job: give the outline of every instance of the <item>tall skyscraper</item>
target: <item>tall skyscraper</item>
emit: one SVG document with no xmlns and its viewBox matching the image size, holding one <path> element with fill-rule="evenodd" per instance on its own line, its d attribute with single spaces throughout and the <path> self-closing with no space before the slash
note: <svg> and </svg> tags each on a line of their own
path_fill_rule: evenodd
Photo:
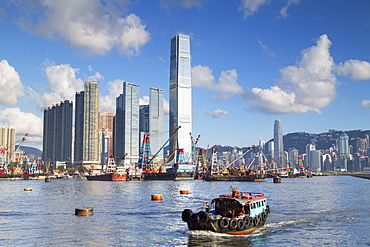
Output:
<svg viewBox="0 0 370 247">
<path fill-rule="evenodd" d="M 14 128 L 10 128 L 0 127 L 0 161 L 1 161 L 6 163 L 12 156 L 15 151 L 15 138 L 16 132 Z"/>
<path fill-rule="evenodd" d="M 274 144 L 275 158 L 278 160 L 282 167 L 286 167 L 286 163 L 284 157 L 283 158 L 284 152 L 283 138 L 282 129 L 282 124 L 280 119 L 276 119 L 274 123 Z"/>
<path fill-rule="evenodd" d="M 150 88 L 149 97 L 149 105 L 140 105 L 140 145 L 142 142 L 144 134 L 149 134 L 150 138 L 151 147 L 151 151 L 153 155 L 158 152 L 163 145 L 163 119 L 164 121 L 163 114 L 163 89 Z M 160 164 L 163 160 L 163 150 L 161 150 L 156 157 Z"/>
<path fill-rule="evenodd" d="M 192 131 L 192 91 L 191 70 L 190 39 L 189 35 L 179 34 L 175 34 L 171 39 L 170 68 L 170 94 L 169 105 L 170 109 L 169 122 L 169 133 L 170 137 L 180 125 L 181 127 L 170 143 L 170 153 L 178 147 L 184 150 L 185 158 L 189 159 L 192 151 L 192 145 L 190 135 Z"/>
<path fill-rule="evenodd" d="M 154 154 L 159 151 L 163 144 L 163 119 L 164 121 L 163 114 L 163 101 L 164 103 L 163 94 L 163 89 L 150 88 L 149 99 L 149 132 L 151 141 L 151 145 L 152 153 Z M 163 161 L 163 150 L 161 150 L 157 156 L 159 162 Z"/>
<path fill-rule="evenodd" d="M 123 87 L 123 94 L 116 98 L 115 134 L 114 141 L 115 139 L 114 156 L 117 162 L 121 162 L 121 160 L 125 157 L 124 163 L 129 164 L 137 163 L 139 156 L 139 147 L 140 143 L 139 138 L 139 86 L 128 82 L 124 82 Z"/>
<path fill-rule="evenodd" d="M 77 92 L 75 96 L 75 122 L 74 143 L 74 161 L 77 165 L 78 164 L 83 162 L 83 138 L 84 130 L 83 132 L 84 124 L 84 91 L 80 91 L 82 92 Z"/>
<path fill-rule="evenodd" d="M 339 138 L 339 158 L 346 159 L 350 159 L 349 144 L 349 138 L 347 134 L 346 133 L 342 133 Z"/>
<path fill-rule="evenodd" d="M 100 163 L 99 156 L 99 133 L 98 129 L 99 115 L 99 83 L 91 81 L 84 84 L 84 91 L 76 94 L 75 122 L 75 154 L 74 161 L 82 163 L 95 165 Z"/>
<path fill-rule="evenodd" d="M 114 114 L 112 113 L 104 113 L 100 112 L 99 115 L 99 138 L 100 162 L 103 164 L 107 164 L 110 155 L 113 154 L 113 124 Z"/>
<path fill-rule="evenodd" d="M 43 141 L 43 151 L 42 158 L 45 163 L 49 163 L 49 162 L 55 166 L 57 161 L 66 162 L 71 162 L 72 154 L 72 130 L 73 108 L 73 103 L 67 100 L 65 101 L 44 109 Z"/>
</svg>

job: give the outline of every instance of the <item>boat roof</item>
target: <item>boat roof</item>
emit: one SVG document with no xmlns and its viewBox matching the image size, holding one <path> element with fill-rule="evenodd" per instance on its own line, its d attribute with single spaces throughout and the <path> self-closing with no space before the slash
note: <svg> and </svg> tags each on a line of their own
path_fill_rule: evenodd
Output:
<svg viewBox="0 0 370 247">
<path fill-rule="evenodd" d="M 262 200 L 268 198 L 264 196 L 264 193 L 248 192 L 238 192 L 238 194 L 234 194 L 236 193 L 234 192 L 232 193 L 221 195 L 217 198 L 214 198 L 211 203 L 213 203 L 217 201 L 223 201 L 225 200 L 236 201 L 241 204 L 243 205 L 248 204 L 253 202 Z"/>
</svg>

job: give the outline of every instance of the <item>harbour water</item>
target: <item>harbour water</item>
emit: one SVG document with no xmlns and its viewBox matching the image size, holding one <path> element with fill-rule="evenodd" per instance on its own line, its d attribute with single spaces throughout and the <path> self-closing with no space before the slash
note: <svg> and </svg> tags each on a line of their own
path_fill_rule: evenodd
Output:
<svg viewBox="0 0 370 247">
<path fill-rule="evenodd" d="M 60 179 L 50 182 L 25 180 L 17 181 L 0 181 L 0 246 L 7 246 L 325 246 L 370 246 L 370 180 L 346 176 L 327 176 L 323 177 L 283 179 L 281 183 L 273 183 L 272 179 L 267 179 L 263 182 L 216 182 L 194 181 L 143 181 L 121 182 L 88 181 L 73 179 Z M 195 211 L 202 210 L 204 203 L 221 194 L 228 193 L 231 183 L 242 191 L 263 192 L 267 196 L 271 211 L 267 221 L 267 225 L 254 233 L 246 236 L 231 236 L 201 231 L 189 231 L 185 222 L 181 221 L 181 213 L 186 207 Z M 75 216 L 75 208 L 92 207 L 95 213 L 90 216 Z M 163 201 L 151 201 L 151 195 L 160 193 L 163 197 Z M 180 194 L 180 190 L 189 190 L 189 194 Z M 24 191 L 24 188 L 32 188 L 32 191 Z"/>
</svg>

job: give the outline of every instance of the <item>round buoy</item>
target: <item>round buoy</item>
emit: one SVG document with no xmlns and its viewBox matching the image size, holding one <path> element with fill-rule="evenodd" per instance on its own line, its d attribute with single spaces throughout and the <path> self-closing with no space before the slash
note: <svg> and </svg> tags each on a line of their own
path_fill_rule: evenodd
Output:
<svg viewBox="0 0 370 247">
<path fill-rule="evenodd" d="M 85 207 L 81 208 L 76 208 L 75 211 L 75 215 L 84 216 L 93 215 L 93 208 L 88 207 Z"/>
<path fill-rule="evenodd" d="M 180 190 L 180 194 L 189 194 L 189 191 L 187 190 Z"/>
<path fill-rule="evenodd" d="M 51 182 L 51 178 L 50 177 L 46 177 L 45 180 L 45 182 Z"/>
<path fill-rule="evenodd" d="M 24 188 L 24 191 L 32 191 L 32 188 Z"/>
<path fill-rule="evenodd" d="M 274 183 L 281 183 L 281 177 L 274 177 L 273 180 Z"/>
<path fill-rule="evenodd" d="M 151 199 L 154 200 L 162 200 L 162 198 L 163 200 L 162 195 L 151 195 Z"/>
</svg>

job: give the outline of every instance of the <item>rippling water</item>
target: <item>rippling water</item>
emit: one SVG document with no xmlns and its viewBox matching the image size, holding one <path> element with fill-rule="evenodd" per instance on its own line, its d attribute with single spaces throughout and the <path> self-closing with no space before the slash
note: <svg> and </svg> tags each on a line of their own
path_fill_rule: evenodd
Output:
<svg viewBox="0 0 370 247">
<path fill-rule="evenodd" d="M 0 181 L 0 246 L 156 246 L 324 246 L 370 246 L 370 180 L 344 176 L 329 176 L 324 177 L 285 179 L 279 184 L 273 183 L 271 178 L 259 183 L 239 182 L 170 181 L 148 181 L 114 182 L 86 181 L 73 179 L 53 180 L 50 184 L 43 181 Z M 181 213 L 186 207 L 196 211 L 201 210 L 204 203 L 221 194 L 228 193 L 231 183 L 242 191 L 263 192 L 268 198 L 271 212 L 267 220 L 267 225 L 249 236 L 231 236 L 203 231 L 189 231 L 185 222 L 181 221 Z M 94 207 L 94 216 L 75 216 L 75 209 L 81 207 Z M 152 194 L 163 194 L 163 201 L 151 201 Z M 189 195 L 182 195 L 178 192 L 185 189 L 189 190 Z M 31 187 L 33 191 L 23 191 L 27 187 Z"/>
</svg>

